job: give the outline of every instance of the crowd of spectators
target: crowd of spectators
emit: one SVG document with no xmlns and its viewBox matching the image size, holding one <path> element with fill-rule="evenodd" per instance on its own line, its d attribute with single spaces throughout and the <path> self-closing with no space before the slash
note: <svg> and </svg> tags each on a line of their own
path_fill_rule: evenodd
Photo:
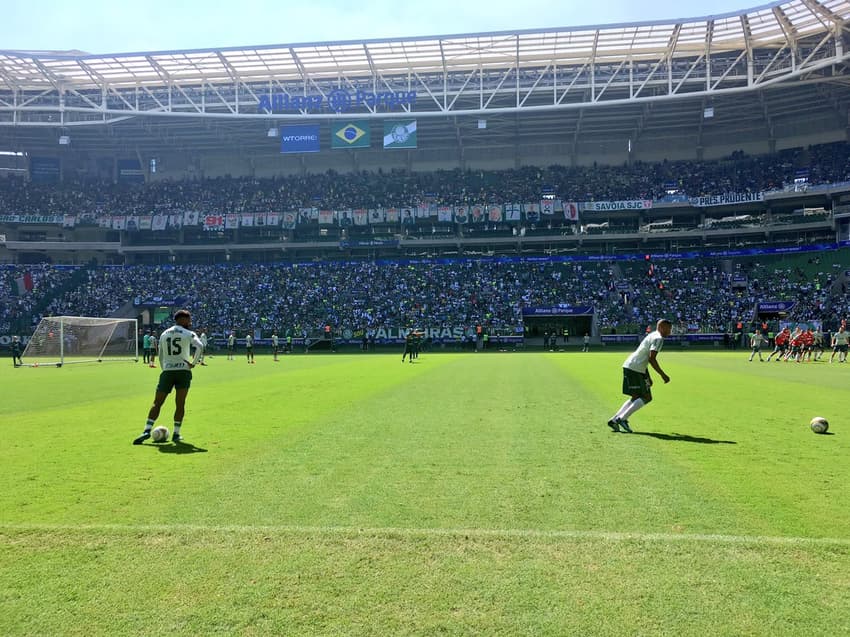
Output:
<svg viewBox="0 0 850 637">
<path fill-rule="evenodd" d="M 805 271 L 768 260 L 743 264 L 731 270 L 718 259 L 707 259 L 616 262 L 509 262 L 483 259 L 446 262 L 331 262 L 294 265 L 143 266 L 89 269 L 78 285 L 57 293 L 69 274 L 45 266 L 34 270 L 37 284 L 33 294 L 13 297 L 3 307 L 2 322 L 32 312 L 29 323 L 36 323 L 41 315 L 108 316 L 126 304 L 148 299 L 177 298 L 193 313 L 195 324 L 211 333 L 260 329 L 298 335 L 315 333 L 328 324 L 335 330 L 416 326 L 469 328 L 480 325 L 493 334 L 522 332 L 522 308 L 562 304 L 594 306 L 599 332 L 638 333 L 661 316 L 670 316 L 679 332 L 724 332 L 737 321 L 751 321 L 756 303 L 767 300 L 797 301 L 789 320 L 823 319 L 846 308 L 840 306 L 840 291 L 833 290 L 837 272 Z"/>
<path fill-rule="evenodd" d="M 782 189 L 802 175 L 812 184 L 850 181 L 850 143 L 834 143 L 751 157 L 738 153 L 724 160 L 710 161 L 636 162 L 622 166 L 532 167 L 498 171 L 446 170 L 424 173 L 403 171 L 312 174 L 261 179 L 248 177 L 152 182 L 140 185 L 106 183 L 97 181 L 73 181 L 50 185 L 16 178 L 0 179 L 0 214 L 63 214 L 68 212 L 113 215 L 165 214 L 185 210 L 221 213 L 292 211 L 300 208 L 341 209 L 402 207 L 422 204 L 453 205 L 536 202 L 546 193 L 565 201 L 586 201 L 659 199 L 674 190 L 692 197 L 732 192 L 743 193 Z"/>
<path fill-rule="evenodd" d="M 18 328 L 23 325 L 31 325 L 32 321 L 40 318 L 44 303 L 53 298 L 62 290 L 73 274 L 71 270 L 54 268 L 49 265 L 40 265 L 14 266 L 0 270 L 0 335 L 7 334 L 14 328 Z M 31 293 L 19 293 L 16 282 L 28 273 L 32 278 L 33 289 Z"/>
<path fill-rule="evenodd" d="M 814 270 L 809 272 L 771 260 L 763 262 L 743 262 L 736 267 L 725 270 L 720 259 L 692 259 L 639 262 L 622 268 L 627 286 L 618 290 L 619 302 L 599 308 L 601 331 L 622 329 L 623 325 L 638 326 L 652 324 L 654 317 L 669 316 L 680 333 L 695 331 L 722 333 L 740 321 L 750 322 L 758 302 L 787 301 L 795 303 L 786 320 L 793 321 L 828 320 L 840 311 L 840 297 L 831 290 L 837 274 L 831 271 Z"/>
<path fill-rule="evenodd" d="M 522 263 L 502 263 L 471 260 L 448 264 L 369 263 L 330 263 L 289 266 L 264 265 L 143 267 L 91 270 L 84 285 L 50 302 L 47 311 L 57 314 L 107 315 L 130 300 L 160 297 L 186 297 L 196 325 L 203 326 L 212 332 L 261 328 L 313 333 L 328 324 L 338 329 L 423 325 L 449 327 L 483 325 L 494 331 L 511 332 L 522 326 L 522 307 L 562 303 L 587 304 L 607 297 L 607 266 L 596 264 L 577 265 Z"/>
</svg>

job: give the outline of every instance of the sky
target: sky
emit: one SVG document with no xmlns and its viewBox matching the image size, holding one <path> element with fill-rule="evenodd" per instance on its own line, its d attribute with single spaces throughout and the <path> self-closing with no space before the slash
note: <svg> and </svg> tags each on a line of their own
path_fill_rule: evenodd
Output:
<svg viewBox="0 0 850 637">
<path fill-rule="evenodd" d="M 767 0 L 677 0 L 603 0 L 595 2 L 569 0 L 435 0 L 412 2 L 385 0 L 303 0 L 299 3 L 283 0 L 169 0 L 149 0 L 141 4 L 116 0 L 88 0 L 79 3 L 66 0 L 2 0 L 0 11 L 0 50 L 83 51 L 93 54 L 211 48 L 421 36 L 663 20 L 734 12 L 765 4 Z"/>
</svg>

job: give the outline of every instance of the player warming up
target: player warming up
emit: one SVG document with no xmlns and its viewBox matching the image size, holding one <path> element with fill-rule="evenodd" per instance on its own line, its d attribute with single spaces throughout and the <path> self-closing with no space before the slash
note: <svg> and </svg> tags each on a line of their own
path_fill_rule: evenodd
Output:
<svg viewBox="0 0 850 637">
<path fill-rule="evenodd" d="M 656 330 L 648 334 L 642 341 L 638 347 L 626 360 L 623 365 L 623 380 L 622 391 L 629 397 L 614 416 L 608 420 L 608 426 L 614 431 L 633 432 L 627 419 L 633 414 L 652 400 L 651 389 L 652 382 L 648 371 L 648 366 L 652 366 L 666 384 L 671 379 L 661 368 L 657 361 L 657 354 L 661 351 L 664 340 L 670 334 L 672 326 L 670 320 L 662 319 L 657 322 Z"/>
<path fill-rule="evenodd" d="M 254 364 L 253 337 L 250 333 L 246 334 L 245 342 L 247 361 L 250 364 Z"/>
<path fill-rule="evenodd" d="M 163 332 L 159 339 L 159 362 L 162 370 L 156 390 L 153 404 L 150 408 L 143 433 L 133 440 L 134 445 L 140 445 L 151 436 L 151 431 L 160 412 L 161 407 L 171 390 L 175 389 L 174 427 L 172 441 L 176 443 L 182 441 L 180 431 L 185 411 L 185 403 L 192 379 L 191 369 L 196 365 L 203 352 L 202 342 L 191 329 L 191 313 L 187 310 L 180 310 L 174 314 L 175 325 Z M 193 345 L 195 350 L 194 356 L 190 358 L 190 349 Z"/>
</svg>

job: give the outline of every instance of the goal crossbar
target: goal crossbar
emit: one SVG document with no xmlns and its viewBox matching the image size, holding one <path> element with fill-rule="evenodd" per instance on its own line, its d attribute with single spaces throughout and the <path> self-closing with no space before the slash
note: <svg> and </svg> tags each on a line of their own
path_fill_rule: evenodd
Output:
<svg viewBox="0 0 850 637">
<path fill-rule="evenodd" d="M 77 363 L 117 361 L 138 361 L 138 332 L 136 319 L 71 316 L 53 316 L 42 318 L 28 342 L 22 356 L 24 366 L 61 366 L 66 364 Z"/>
</svg>

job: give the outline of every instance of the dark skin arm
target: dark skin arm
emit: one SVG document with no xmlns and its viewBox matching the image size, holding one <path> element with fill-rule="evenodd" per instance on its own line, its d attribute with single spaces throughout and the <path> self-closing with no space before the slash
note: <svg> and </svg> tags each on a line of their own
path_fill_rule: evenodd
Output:
<svg viewBox="0 0 850 637">
<path fill-rule="evenodd" d="M 670 382 L 670 378 L 661 368 L 657 361 L 657 351 L 651 349 L 649 356 L 649 363 L 652 367 L 659 375 L 662 379 L 665 384 Z"/>
</svg>

